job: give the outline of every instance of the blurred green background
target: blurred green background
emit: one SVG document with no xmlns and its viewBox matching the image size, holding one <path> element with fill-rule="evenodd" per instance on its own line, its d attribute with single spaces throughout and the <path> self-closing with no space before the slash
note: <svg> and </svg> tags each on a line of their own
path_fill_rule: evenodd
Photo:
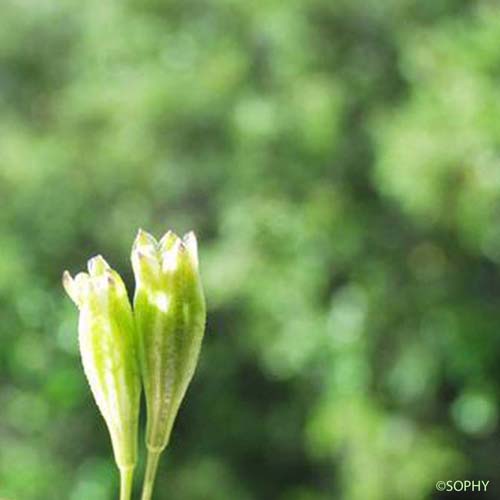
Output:
<svg viewBox="0 0 500 500">
<path fill-rule="evenodd" d="M 102 253 L 134 289 L 128 254 L 139 225 L 159 236 L 168 229 L 197 231 L 209 310 L 208 327 L 199 368 L 178 418 L 171 445 L 162 462 L 156 490 L 157 500 L 412 500 L 445 498 L 434 489 L 437 480 L 480 479 L 492 481 L 483 498 L 500 498 L 500 450 L 498 420 L 500 382 L 500 7 L 489 0 L 274 0 L 251 2 L 232 0 L 66 0 L 3 0 L 0 5 L 0 498 L 7 500 L 110 500 L 117 497 L 117 478 L 106 428 L 95 407 L 79 363 L 76 310 L 60 286 L 61 271 L 79 272 L 93 254 Z"/>
</svg>

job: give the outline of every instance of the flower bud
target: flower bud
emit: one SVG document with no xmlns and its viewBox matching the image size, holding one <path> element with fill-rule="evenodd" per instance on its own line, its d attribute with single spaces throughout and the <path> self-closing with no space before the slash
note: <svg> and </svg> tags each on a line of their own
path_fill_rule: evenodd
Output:
<svg viewBox="0 0 500 500">
<path fill-rule="evenodd" d="M 73 279 L 67 270 L 63 275 L 63 284 L 66 291 L 79 309 L 79 343 L 83 367 L 97 405 L 105 420 L 110 434 L 116 463 L 121 470 L 135 466 L 137 455 L 137 438 L 140 395 L 140 379 L 135 341 L 135 327 L 130 304 L 124 284 L 118 273 L 111 268 L 100 255 L 88 261 L 88 273 L 80 273 Z"/>
<path fill-rule="evenodd" d="M 198 267 L 197 245 L 194 233 L 189 233 L 181 239 L 169 230 L 158 243 L 154 237 L 139 229 L 132 251 L 132 263 L 136 281 L 134 301 L 134 314 L 138 336 L 139 356 L 147 408 L 146 442 L 149 450 L 159 452 L 167 445 L 176 415 L 196 367 L 205 326 L 206 308 Z"/>
</svg>

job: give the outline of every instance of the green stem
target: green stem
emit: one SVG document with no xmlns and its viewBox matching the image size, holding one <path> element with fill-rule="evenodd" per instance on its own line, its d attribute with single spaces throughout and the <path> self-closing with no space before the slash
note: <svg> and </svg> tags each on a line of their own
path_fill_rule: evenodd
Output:
<svg viewBox="0 0 500 500">
<path fill-rule="evenodd" d="M 156 476 L 158 464 L 161 452 L 160 450 L 148 450 L 147 457 L 145 474 L 142 493 L 141 500 L 151 500 L 153 491 L 154 484 Z"/>
<path fill-rule="evenodd" d="M 133 479 L 134 469 L 134 465 L 129 467 L 120 467 L 120 500 L 130 500 L 132 492 Z"/>
</svg>

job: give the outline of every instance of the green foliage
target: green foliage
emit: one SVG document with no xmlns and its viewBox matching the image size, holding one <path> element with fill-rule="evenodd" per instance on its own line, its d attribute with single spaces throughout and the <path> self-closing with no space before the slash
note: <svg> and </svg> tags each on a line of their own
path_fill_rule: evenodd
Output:
<svg viewBox="0 0 500 500">
<path fill-rule="evenodd" d="M 208 301 L 208 323 L 201 362 L 159 471 L 155 498 L 189 500 L 311 500 L 420 499 L 433 497 L 435 481 L 462 478 L 492 479 L 486 499 L 500 497 L 497 457 L 500 335 L 500 235 L 497 224 L 500 202 L 499 51 L 499 11 L 493 2 L 460 0 L 420 1 L 303 0 L 252 2 L 229 0 L 133 0 L 100 2 L 5 0 L 0 7 L 0 495 L 10 500 L 109 500 L 117 491 L 104 422 L 98 419 L 79 364 L 75 313 L 60 288 L 60 270 L 69 266 L 73 274 L 96 251 L 110 257 L 131 291 L 134 287 L 128 252 L 137 227 L 148 227 L 158 234 L 170 226 L 180 233 L 193 227 L 199 237 L 201 268 Z"/>
</svg>

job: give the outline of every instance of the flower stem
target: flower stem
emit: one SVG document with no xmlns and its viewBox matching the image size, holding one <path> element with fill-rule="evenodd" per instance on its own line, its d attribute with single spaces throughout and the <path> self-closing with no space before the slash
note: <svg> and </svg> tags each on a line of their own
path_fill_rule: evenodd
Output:
<svg viewBox="0 0 500 500">
<path fill-rule="evenodd" d="M 120 500 L 130 500 L 132 492 L 133 477 L 134 471 L 134 465 L 129 467 L 120 467 Z"/>
<path fill-rule="evenodd" d="M 158 464 L 161 452 L 160 450 L 154 450 L 148 449 L 147 455 L 146 468 L 141 499 L 142 500 L 151 500 L 153 491 L 154 484 L 156 476 Z"/>
</svg>

